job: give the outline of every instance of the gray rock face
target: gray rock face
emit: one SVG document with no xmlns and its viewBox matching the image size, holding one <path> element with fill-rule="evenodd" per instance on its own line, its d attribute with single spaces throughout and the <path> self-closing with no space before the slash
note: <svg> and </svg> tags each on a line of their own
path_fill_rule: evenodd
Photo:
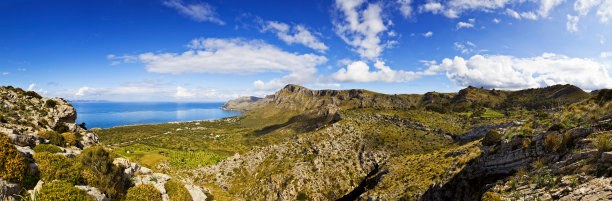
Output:
<svg viewBox="0 0 612 201">
<path fill-rule="evenodd" d="M 18 195 L 21 189 L 21 187 L 18 183 L 14 183 L 10 182 L 0 179 L 0 200 L 4 200 L 8 201 L 19 200 L 13 195 Z"/>
<path fill-rule="evenodd" d="M 101 142 L 99 142 L 99 138 L 96 134 L 89 132 L 84 135 L 83 136 L 81 142 L 80 142 L 83 146 L 83 148 L 86 148 L 97 145 Z"/>
<path fill-rule="evenodd" d="M 75 186 L 75 187 L 86 191 L 87 194 L 94 198 L 95 201 L 110 201 L 110 199 L 106 197 L 106 195 L 97 189 L 98 188 L 88 186 L 80 185 Z"/>
<path fill-rule="evenodd" d="M 8 134 L 9 137 L 15 145 L 18 145 L 24 147 L 26 146 L 33 147 L 37 145 L 45 142 L 45 139 L 37 135 L 29 134 L 20 134 L 22 135 L 16 134 Z"/>
</svg>

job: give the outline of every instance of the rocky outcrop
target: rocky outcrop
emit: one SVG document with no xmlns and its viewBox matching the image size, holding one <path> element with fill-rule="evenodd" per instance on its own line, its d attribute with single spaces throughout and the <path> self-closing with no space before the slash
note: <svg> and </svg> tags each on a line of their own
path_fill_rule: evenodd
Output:
<svg viewBox="0 0 612 201">
<path fill-rule="evenodd" d="M 19 200 L 17 196 L 15 195 L 19 195 L 21 188 L 20 184 L 10 182 L 0 179 L 0 200 L 7 201 L 14 201 Z"/>
<path fill-rule="evenodd" d="M 110 201 L 110 199 L 106 197 L 106 195 L 94 187 L 81 185 L 76 185 L 75 187 L 80 189 L 86 191 L 87 194 L 92 197 L 94 201 Z"/>
<path fill-rule="evenodd" d="M 447 183 L 433 185 L 421 198 L 421 200 L 479 200 L 483 193 L 489 189 L 486 186 L 506 177 L 511 175 L 521 169 L 533 167 L 536 161 L 546 164 L 552 164 L 553 171 L 573 171 L 573 169 L 567 169 L 572 164 L 580 160 L 590 157 L 592 153 L 568 153 L 568 150 L 585 148 L 588 144 L 583 143 L 584 139 L 591 133 L 597 131 L 593 129 L 577 128 L 579 129 L 572 129 L 564 133 L 554 132 L 547 132 L 531 137 L 515 136 L 510 140 L 503 141 L 498 145 L 482 147 L 483 153 L 480 157 L 472 160 L 460 173 Z M 553 150 L 545 150 L 552 145 L 546 141 L 548 135 L 557 136 L 561 139 L 567 135 L 572 136 L 565 139 L 572 139 L 565 146 L 572 146 Z"/>
</svg>

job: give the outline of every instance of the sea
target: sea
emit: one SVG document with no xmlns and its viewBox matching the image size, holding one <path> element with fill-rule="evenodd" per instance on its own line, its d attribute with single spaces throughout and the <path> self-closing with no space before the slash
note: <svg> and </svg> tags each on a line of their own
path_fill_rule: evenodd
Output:
<svg viewBox="0 0 612 201">
<path fill-rule="evenodd" d="M 224 103 L 187 103 L 165 102 L 89 102 L 71 101 L 70 103 L 74 106 L 77 112 L 77 116 L 76 123 L 80 123 L 85 122 L 87 128 L 109 128 L 119 126 L 141 124 L 155 124 L 173 122 L 180 122 L 200 120 L 214 120 L 234 116 L 241 115 L 241 112 L 223 110 L 219 107 Z"/>
</svg>

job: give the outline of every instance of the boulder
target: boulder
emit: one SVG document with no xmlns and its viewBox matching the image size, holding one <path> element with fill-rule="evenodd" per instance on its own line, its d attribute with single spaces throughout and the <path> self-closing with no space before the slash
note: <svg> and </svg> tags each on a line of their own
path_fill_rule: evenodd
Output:
<svg viewBox="0 0 612 201">
<path fill-rule="evenodd" d="M 13 195 L 19 195 L 21 188 L 20 184 L 16 183 L 9 182 L 4 180 L 0 179 L 0 200 L 7 201 L 19 200 Z"/>
<path fill-rule="evenodd" d="M 206 200 L 207 198 L 206 194 L 205 194 L 199 186 L 191 185 L 192 184 L 188 184 L 184 186 L 187 189 L 191 196 L 193 200 Z"/>
<path fill-rule="evenodd" d="M 95 201 L 110 201 L 110 199 L 106 197 L 106 195 L 97 189 L 98 188 L 87 186 L 82 185 L 78 185 L 74 187 L 87 191 L 85 192 L 92 197 Z"/>
<path fill-rule="evenodd" d="M 31 200 L 35 200 L 35 197 L 37 193 L 41 190 L 44 184 L 44 181 L 40 180 L 39 180 L 37 184 L 34 188 L 35 189 L 31 190 L 28 191 L 31 197 Z"/>
<path fill-rule="evenodd" d="M 86 148 L 97 145 L 100 143 L 98 136 L 96 134 L 88 132 L 89 133 L 84 134 L 81 141 L 79 142 L 83 145 L 83 149 Z"/>
<path fill-rule="evenodd" d="M 0 127 L 0 133 L 4 133 L 8 135 L 13 134 L 17 135 L 19 134 L 16 130 L 12 129 L 4 128 L 5 127 Z"/>
</svg>

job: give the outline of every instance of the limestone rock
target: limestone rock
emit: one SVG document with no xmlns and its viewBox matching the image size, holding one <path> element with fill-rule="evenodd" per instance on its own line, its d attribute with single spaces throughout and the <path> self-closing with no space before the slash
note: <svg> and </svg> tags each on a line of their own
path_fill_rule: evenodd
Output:
<svg viewBox="0 0 612 201">
<path fill-rule="evenodd" d="M 99 138 L 96 134 L 89 132 L 84 135 L 83 136 L 81 142 L 80 142 L 83 146 L 83 148 L 86 148 L 97 145 L 100 143 Z"/>
<path fill-rule="evenodd" d="M 28 191 L 31 197 L 31 200 L 35 200 L 35 197 L 42 188 L 45 182 L 41 180 L 39 180 L 34 188 L 34 189 Z"/>
<path fill-rule="evenodd" d="M 110 201 L 110 199 L 106 197 L 106 195 L 97 189 L 98 188 L 88 186 L 80 185 L 75 186 L 75 187 L 86 191 L 88 195 L 89 195 L 94 198 L 95 201 Z"/>
<path fill-rule="evenodd" d="M 21 189 L 21 188 L 20 184 L 16 183 L 9 182 L 4 180 L 0 179 L 0 200 L 8 200 L 6 201 L 19 200 L 13 195 L 18 195 Z"/>
<path fill-rule="evenodd" d="M 190 184 L 186 184 L 185 187 L 189 192 L 191 196 L 194 201 L 206 200 L 207 198 L 206 194 L 205 194 L 199 186 L 192 185 Z"/>
<path fill-rule="evenodd" d="M 15 145 L 33 147 L 37 145 L 45 142 L 44 138 L 41 137 L 37 135 L 21 134 L 22 135 L 14 134 L 8 134 L 9 137 Z"/>
</svg>

